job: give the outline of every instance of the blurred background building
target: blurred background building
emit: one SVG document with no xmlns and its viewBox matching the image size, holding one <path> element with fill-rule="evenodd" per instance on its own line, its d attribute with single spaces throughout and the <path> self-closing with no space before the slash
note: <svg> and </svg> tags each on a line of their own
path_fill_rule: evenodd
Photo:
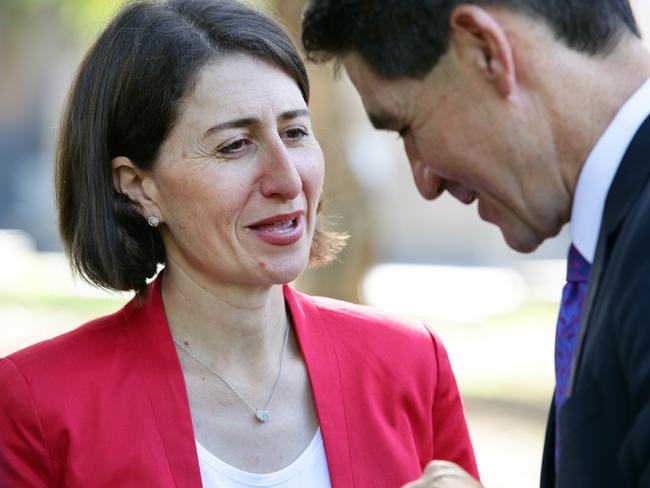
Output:
<svg viewBox="0 0 650 488">
<path fill-rule="evenodd" d="M 325 212 L 333 226 L 352 235 L 339 263 L 326 268 L 308 271 L 295 285 L 306 292 L 366 303 L 399 313 L 423 317 L 433 325 L 447 345 L 465 400 L 480 467 L 486 485 L 492 488 L 537 487 L 545 418 L 553 383 L 553 338 L 559 297 L 564 278 L 564 258 L 569 242 L 567 229 L 529 256 L 515 253 L 504 244 L 499 229 L 478 219 L 475 205 L 463 206 L 446 195 L 432 203 L 422 200 L 416 190 L 400 143 L 394 135 L 374 131 L 367 120 L 357 95 L 344 74 L 335 80 L 330 66 L 309 66 L 314 126 L 326 157 L 327 171 Z M 83 52 L 122 0 L 0 0 L 0 270 L 0 356 L 78 325 L 89 318 L 115 309 L 129 297 L 103 294 L 71 278 L 63 257 L 57 233 L 52 186 L 52 165 L 57 126 L 66 93 Z M 304 0 L 250 0 L 252 4 L 280 18 L 297 39 Z M 650 29 L 650 0 L 635 0 L 636 17 L 644 30 Z"/>
</svg>

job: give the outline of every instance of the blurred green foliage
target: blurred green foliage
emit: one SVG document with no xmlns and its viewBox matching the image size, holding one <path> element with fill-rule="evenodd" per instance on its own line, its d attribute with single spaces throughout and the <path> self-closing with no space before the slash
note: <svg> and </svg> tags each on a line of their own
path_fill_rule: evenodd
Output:
<svg viewBox="0 0 650 488">
<path fill-rule="evenodd" d="M 126 0 L 0 0 L 0 16 L 11 25 L 28 25 L 33 18 L 46 17 L 61 27 L 64 32 L 71 35 L 79 40 L 85 41 L 94 36 L 117 9 L 123 4 Z"/>
<path fill-rule="evenodd" d="M 0 0 L 0 24 L 4 22 L 5 26 L 26 24 L 29 18 L 46 16 L 61 26 L 64 32 L 71 35 L 82 42 L 86 42 L 95 37 L 100 30 L 111 17 L 127 0 Z M 243 0 L 244 3 L 267 12 L 271 12 L 275 0 Z"/>
<path fill-rule="evenodd" d="M 68 27 L 72 30 L 85 36 L 94 36 L 111 16 L 124 2 L 124 0 L 59 0 L 60 5 L 59 12 L 64 25 Z"/>
</svg>

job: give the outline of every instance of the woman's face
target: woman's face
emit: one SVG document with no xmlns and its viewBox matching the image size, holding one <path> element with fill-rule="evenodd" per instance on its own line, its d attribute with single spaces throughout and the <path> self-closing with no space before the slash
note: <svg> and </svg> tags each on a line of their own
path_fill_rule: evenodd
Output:
<svg viewBox="0 0 650 488">
<path fill-rule="evenodd" d="M 150 189 L 164 225 L 160 228 L 167 255 L 167 265 L 204 279 L 228 285 L 268 285 L 288 282 L 296 278 L 307 266 L 316 222 L 316 212 L 323 181 L 324 165 L 322 152 L 313 134 L 306 104 L 295 81 L 274 65 L 248 55 L 234 55 L 207 65 L 199 72 L 193 91 L 184 97 L 177 123 L 163 144 L 149 181 Z"/>
</svg>

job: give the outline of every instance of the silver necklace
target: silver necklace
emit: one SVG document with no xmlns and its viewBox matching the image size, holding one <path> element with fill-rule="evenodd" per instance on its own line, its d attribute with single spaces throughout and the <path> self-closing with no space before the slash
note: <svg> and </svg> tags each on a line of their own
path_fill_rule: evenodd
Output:
<svg viewBox="0 0 650 488">
<path fill-rule="evenodd" d="M 173 338 L 174 343 L 181 349 L 218 378 L 237 396 L 246 407 L 253 411 L 255 419 L 260 423 L 265 423 L 269 421 L 271 417 L 269 410 L 270 406 L 277 391 L 282 373 L 287 347 L 289 331 L 288 325 L 284 336 L 279 370 L 271 393 L 265 407 L 262 409 L 253 407 L 227 379 L 204 362 L 191 351 L 175 338 Z"/>
</svg>

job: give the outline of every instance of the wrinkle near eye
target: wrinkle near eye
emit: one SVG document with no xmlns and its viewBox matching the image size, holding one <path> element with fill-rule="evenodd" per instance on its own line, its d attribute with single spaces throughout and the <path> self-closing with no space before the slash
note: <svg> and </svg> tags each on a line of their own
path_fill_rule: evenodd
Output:
<svg viewBox="0 0 650 488">
<path fill-rule="evenodd" d="M 220 162 L 220 163 L 225 161 L 225 158 L 219 157 L 216 153 L 216 149 L 211 149 L 206 145 L 201 142 L 195 142 L 192 146 L 188 152 L 186 153 L 184 158 L 191 163 L 199 164 L 214 161 Z"/>
</svg>

